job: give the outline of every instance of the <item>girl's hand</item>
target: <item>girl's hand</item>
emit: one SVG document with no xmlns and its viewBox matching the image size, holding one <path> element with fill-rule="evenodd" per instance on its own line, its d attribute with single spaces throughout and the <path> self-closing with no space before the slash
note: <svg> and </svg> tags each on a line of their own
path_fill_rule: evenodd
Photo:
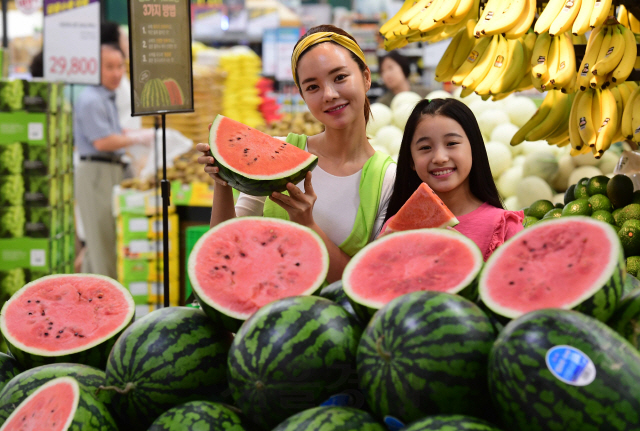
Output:
<svg viewBox="0 0 640 431">
<path fill-rule="evenodd" d="M 270 199 L 287 211 L 290 220 L 307 227 L 311 227 L 315 224 L 312 212 L 317 197 L 313 189 L 311 181 L 312 175 L 310 171 L 306 173 L 304 185 L 305 190 L 304 194 L 294 183 L 288 183 L 287 188 L 289 196 L 276 192 L 271 194 Z"/>
<path fill-rule="evenodd" d="M 218 176 L 219 169 L 213 165 L 214 159 L 210 154 L 210 146 L 205 143 L 198 143 L 196 146 L 196 150 L 205 154 L 198 158 L 198 163 L 204 165 L 204 171 L 218 184 L 224 186 L 228 186 L 228 183 Z M 210 129 L 212 124 L 209 124 L 208 128 Z"/>
</svg>

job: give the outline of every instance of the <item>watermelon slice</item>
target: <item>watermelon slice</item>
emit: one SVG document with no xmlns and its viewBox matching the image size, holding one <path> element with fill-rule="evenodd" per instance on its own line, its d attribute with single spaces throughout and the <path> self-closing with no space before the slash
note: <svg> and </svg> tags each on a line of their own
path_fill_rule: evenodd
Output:
<svg viewBox="0 0 640 431">
<path fill-rule="evenodd" d="M 608 224 L 586 217 L 575 216 L 546 221 L 523 230 L 497 249 L 488 260 L 479 280 L 479 291 L 482 300 L 490 310 L 500 316 L 515 318 L 535 310 L 550 308 L 575 309 L 605 322 L 612 315 L 620 298 L 626 275 L 623 251 L 615 230 Z"/>
<path fill-rule="evenodd" d="M 28 397 L 18 406 L 8 418 L 0 429 L 2 431 L 44 430 L 59 431 L 73 430 L 94 431 L 117 431 L 117 425 L 104 405 L 98 401 L 82 386 L 74 379 L 70 377 L 61 377 L 47 382 Z"/>
<path fill-rule="evenodd" d="M 274 300 L 297 295 L 311 295 L 319 289 L 325 280 L 329 265 L 328 253 L 322 240 L 313 230 L 292 222 L 264 217 L 243 217 L 229 220 L 214 227 L 199 239 L 189 257 L 188 272 L 193 290 L 206 314 L 215 320 L 220 320 L 231 331 L 237 330 L 241 323 L 261 307 Z"/>
<path fill-rule="evenodd" d="M 247 194 L 257 196 L 267 196 L 276 191 L 280 192 L 286 190 L 286 184 L 290 182 L 296 184 L 304 179 L 307 172 L 314 169 L 317 164 L 316 156 L 278 139 L 219 114 L 211 126 L 209 138 L 210 151 L 219 170 L 219 176 L 235 189 Z"/>
<path fill-rule="evenodd" d="M 396 233 L 383 237 L 371 243 L 358 252 L 347 265 L 342 278 L 344 291 L 354 302 L 376 310 L 399 296 L 416 291 L 435 291 L 458 294 L 474 300 L 476 296 L 476 279 L 483 265 L 482 253 L 474 242 L 458 232 L 441 229 L 420 229 Z"/>
<path fill-rule="evenodd" d="M 134 300 L 128 290 L 111 278 L 97 275 L 83 274 L 68 274 L 47 276 L 29 283 L 15 293 L 4 305 L 0 313 L 0 330 L 12 354 L 23 370 L 50 363 L 71 362 L 89 365 L 104 369 L 110 351 L 117 337 L 133 319 L 135 308 Z"/>
<path fill-rule="evenodd" d="M 443 228 L 448 226 L 452 227 L 460 223 L 453 214 L 437 195 L 426 183 L 422 183 L 394 216 L 390 219 L 385 233 L 390 233 L 396 231 L 402 231 L 426 228 Z"/>
</svg>

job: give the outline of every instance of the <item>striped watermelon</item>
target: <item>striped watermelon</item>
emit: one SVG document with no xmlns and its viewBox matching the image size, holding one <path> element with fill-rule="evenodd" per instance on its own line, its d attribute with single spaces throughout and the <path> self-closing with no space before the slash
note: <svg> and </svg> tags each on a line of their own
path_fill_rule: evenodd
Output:
<svg viewBox="0 0 640 431">
<path fill-rule="evenodd" d="M 243 427 L 241 420 L 237 413 L 228 406 L 219 403 L 215 403 L 207 401 L 191 401 L 172 408 L 168 410 L 156 418 L 148 431 L 204 431 L 208 430 L 215 431 L 248 431 L 248 428 Z"/>
<path fill-rule="evenodd" d="M 350 375 L 355 370 L 356 348 L 361 331 L 343 308 L 326 299 L 312 296 L 300 296 L 277 300 L 263 307 L 244 323 L 236 335 L 229 353 L 229 385 L 236 404 L 252 422 L 262 429 L 270 429 L 290 416 L 301 411 L 318 405 L 334 394 L 340 393 L 350 385 Z"/>
<path fill-rule="evenodd" d="M 607 323 L 613 329 L 628 341 L 638 350 L 640 350 L 640 288 L 634 290 L 622 298 L 614 314 Z"/>
<path fill-rule="evenodd" d="M 165 79 L 163 82 L 168 92 L 171 105 L 178 106 L 184 104 L 183 98 L 183 94 L 180 86 L 178 82 L 173 79 Z"/>
<path fill-rule="evenodd" d="M 96 394 L 96 398 L 104 404 L 107 408 L 110 407 L 112 400 L 112 393 L 105 391 L 96 392 L 99 387 L 105 383 L 105 374 L 102 370 L 81 364 L 61 363 L 59 364 L 53 364 L 36 367 L 19 374 L 9 381 L 0 393 L 0 424 L 5 421 L 12 412 L 20 403 L 41 386 L 50 381 L 56 378 L 63 377 L 72 377 L 89 390 L 90 393 Z"/>
<path fill-rule="evenodd" d="M 575 216 L 546 221 L 521 231 L 500 247 L 490 256 L 479 279 L 479 289 L 481 298 L 488 308 L 498 315 L 510 318 L 516 318 L 530 311 L 547 308 L 574 309 L 604 322 L 612 315 L 621 296 L 626 274 L 624 254 L 615 230 L 609 224 L 587 217 Z"/>
<path fill-rule="evenodd" d="M 131 424 L 132 429 L 147 429 L 158 415 L 172 407 L 193 400 L 219 400 L 226 388 L 227 354 L 231 340 L 230 334 L 211 323 L 202 310 L 188 307 L 171 307 L 155 311 L 136 321 L 119 337 L 110 354 L 106 369 L 106 390 L 114 391 L 113 409 L 120 417 L 123 423 Z"/>
<path fill-rule="evenodd" d="M 8 381 L 15 376 L 20 373 L 20 371 L 14 358 L 0 352 L 0 392 Z"/>
<path fill-rule="evenodd" d="M 171 105 L 171 100 L 169 92 L 162 80 L 155 78 L 147 81 L 143 87 L 140 98 L 142 106 L 146 108 L 163 107 Z"/>
<path fill-rule="evenodd" d="M 220 169 L 219 176 L 235 189 L 246 194 L 258 196 L 267 196 L 276 191 L 281 192 L 286 190 L 286 186 L 289 182 L 296 184 L 304 179 L 307 172 L 314 169 L 318 160 L 316 156 L 285 142 L 222 115 L 218 115 L 211 126 L 209 138 L 210 151 L 216 166 Z"/>
<path fill-rule="evenodd" d="M 344 292 L 342 285 L 342 281 L 339 280 L 325 287 L 320 291 L 319 296 L 331 300 L 344 308 L 359 326 L 364 327 L 368 321 L 364 321 L 361 316 L 367 316 L 367 312 L 366 308 L 356 303 L 352 303 Z M 354 311 L 358 308 L 358 312 Z"/>
<path fill-rule="evenodd" d="M 354 408 L 344 407 L 317 407 L 311 409 L 305 410 L 292 416 L 274 428 L 272 431 L 386 431 L 386 429 L 381 425 L 368 413 Z"/>
<path fill-rule="evenodd" d="M 401 430 L 404 431 L 501 431 L 488 422 L 473 417 L 461 415 L 439 415 L 427 417 L 412 423 Z"/>
<path fill-rule="evenodd" d="M 417 420 L 431 414 L 465 414 L 482 417 L 488 412 L 487 364 L 489 351 L 496 336 L 494 328 L 486 315 L 473 303 L 459 296 L 438 292 L 414 292 L 394 299 L 376 313 L 361 338 L 357 355 L 359 385 L 372 412 L 379 417 L 393 416 L 406 423 Z"/>
<path fill-rule="evenodd" d="M 491 351 L 489 367 L 489 383 L 493 401 L 501 416 L 504 428 L 508 430 L 531 431 L 561 430 L 566 431 L 627 431 L 640 429 L 640 354 L 620 336 L 604 324 L 583 314 L 568 310 L 549 309 L 531 312 L 509 323 L 498 337 Z"/>
<path fill-rule="evenodd" d="M 81 431 L 117 431 L 117 427 L 111 415 L 104 405 L 98 401 L 88 390 L 71 377 L 60 377 L 46 383 L 36 390 L 15 409 L 0 429 L 4 431 L 40 430 Z"/>
</svg>

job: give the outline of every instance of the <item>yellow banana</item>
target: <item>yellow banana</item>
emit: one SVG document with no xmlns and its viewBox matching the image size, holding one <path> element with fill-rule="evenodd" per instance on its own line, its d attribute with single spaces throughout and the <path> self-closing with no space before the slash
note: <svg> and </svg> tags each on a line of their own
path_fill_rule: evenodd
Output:
<svg viewBox="0 0 640 431">
<path fill-rule="evenodd" d="M 489 38 L 483 38 L 479 40 L 478 39 L 475 45 L 471 51 L 468 55 L 464 63 L 459 67 L 454 75 L 451 80 L 453 84 L 458 86 L 462 85 L 463 80 L 468 76 L 478 62 L 480 57 L 484 54 L 488 47 L 491 41 Z"/>
<path fill-rule="evenodd" d="M 627 104 L 629 97 L 630 96 L 632 91 L 630 87 L 625 84 L 627 83 L 623 83 L 617 87 L 615 87 L 618 91 L 620 95 L 622 103 L 622 108 L 620 112 L 622 112 Z"/>
<path fill-rule="evenodd" d="M 588 88 L 584 92 L 577 107 L 576 116 L 577 114 L 579 132 L 581 139 L 585 146 L 595 146 L 596 138 L 596 133 L 592 115 L 592 105 L 594 102 L 594 94 L 595 90 Z"/>
<path fill-rule="evenodd" d="M 559 39 L 560 49 L 559 62 L 557 70 L 552 78 L 550 82 L 554 87 L 567 90 L 571 85 L 576 76 L 576 60 L 574 47 L 570 37 L 568 34 L 561 33 L 555 37 Z"/>
<path fill-rule="evenodd" d="M 530 64 L 532 68 L 532 81 L 534 86 L 538 89 L 540 89 L 544 83 L 548 81 L 549 74 L 548 65 L 548 59 L 551 42 L 551 36 L 547 33 L 541 33 L 537 38 L 534 46 Z"/>
<path fill-rule="evenodd" d="M 640 97 L 636 97 L 633 104 L 632 108 L 631 131 L 633 135 L 631 139 L 636 142 L 640 142 Z"/>
<path fill-rule="evenodd" d="M 515 92 L 515 90 L 510 90 L 512 91 L 505 92 L 498 94 L 493 95 L 491 98 L 492 101 L 497 101 L 505 99 L 507 97 Z"/>
<path fill-rule="evenodd" d="M 498 95 L 507 92 L 511 93 L 515 88 L 521 78 L 522 65 L 525 64 L 524 49 L 520 40 L 516 39 L 508 40 L 508 56 L 504 73 L 491 85 L 489 92 L 494 95 Z"/>
<path fill-rule="evenodd" d="M 597 131 L 596 150 L 601 155 L 610 147 L 612 140 L 618 131 L 618 111 L 615 97 L 610 90 L 606 89 L 601 92 L 601 116 L 600 125 Z"/>
<path fill-rule="evenodd" d="M 430 7 L 426 11 L 425 15 L 423 15 L 420 22 L 416 26 L 417 29 L 422 32 L 427 32 L 435 29 L 441 26 L 439 22 L 434 19 L 435 14 L 436 14 L 440 6 L 446 3 L 454 0 L 434 0 Z M 411 23 L 409 25 L 411 28 Z"/>
<path fill-rule="evenodd" d="M 485 5 L 482 13 L 474 30 L 476 37 L 481 37 L 483 33 L 484 26 L 495 16 L 498 14 L 501 9 L 499 4 L 501 0 L 489 0 Z"/>
<path fill-rule="evenodd" d="M 414 2 L 413 6 L 411 7 L 402 14 L 401 14 L 399 19 L 400 23 L 405 25 L 415 17 L 419 13 L 429 6 L 434 0 L 419 0 Z"/>
<path fill-rule="evenodd" d="M 627 8 L 623 5 L 622 4 L 619 8 L 618 14 L 616 17 L 617 21 L 622 25 L 627 28 L 630 28 L 629 18 Z"/>
<path fill-rule="evenodd" d="M 620 30 L 619 26 L 615 25 L 610 28 L 611 36 L 611 41 L 606 50 L 603 58 L 598 60 L 592 68 L 593 75 L 605 75 L 614 70 L 620 62 L 625 52 L 625 40 Z"/>
<path fill-rule="evenodd" d="M 526 14 L 525 8 L 528 0 L 511 0 L 508 4 L 506 2 L 502 4 L 507 4 L 506 8 L 502 9 L 493 19 L 487 22 L 482 31 L 484 35 L 490 36 L 504 33 L 515 26 L 521 16 Z"/>
<path fill-rule="evenodd" d="M 416 2 L 415 0 L 405 0 L 399 11 L 390 19 L 386 23 L 381 26 L 380 30 L 380 34 L 384 35 L 390 30 L 398 24 L 400 24 L 400 17 L 412 7 Z"/>
<path fill-rule="evenodd" d="M 567 32 L 572 28 L 580 9 L 583 0 L 569 0 L 565 2 L 563 7 L 549 28 L 549 32 L 551 36 Z"/>
<path fill-rule="evenodd" d="M 531 73 L 526 73 L 519 82 L 516 86 L 514 91 L 519 92 L 527 90 L 535 88 L 534 87 L 532 81 L 532 77 Z"/>
<path fill-rule="evenodd" d="M 571 103 L 573 99 L 573 95 L 566 95 L 558 91 L 550 91 L 542 104 L 546 103 L 548 98 L 550 98 L 550 109 L 549 113 L 545 119 L 527 134 L 526 139 L 528 141 L 535 141 L 545 139 L 555 133 L 560 127 L 566 131 L 566 126 L 570 113 Z"/>
<path fill-rule="evenodd" d="M 553 88 L 551 82 L 557 74 L 560 62 L 560 48 L 561 42 L 560 37 L 557 36 L 552 38 L 552 41 L 550 46 L 548 62 L 548 70 L 549 72 L 547 81 L 542 83 L 542 90 Z"/>
<path fill-rule="evenodd" d="M 542 33 L 547 32 L 558 15 L 564 6 L 566 0 L 549 0 L 546 6 L 540 15 L 534 26 L 534 32 L 540 35 Z"/>
<path fill-rule="evenodd" d="M 601 26 L 592 31 L 588 41 L 585 54 L 578 72 L 577 86 L 583 91 L 590 86 L 589 82 L 592 75 L 590 70 L 592 65 L 596 63 L 598 55 L 600 51 L 606 30 L 604 26 Z"/>
<path fill-rule="evenodd" d="M 463 88 L 469 89 L 475 92 L 475 88 L 479 85 L 489 72 L 494 63 L 496 54 L 499 44 L 499 40 L 498 36 L 492 36 L 489 46 L 478 61 L 476 65 L 462 83 Z"/>
<path fill-rule="evenodd" d="M 572 148 L 576 150 L 581 150 L 584 146 L 584 142 L 581 137 L 579 130 L 579 118 L 577 113 L 579 104 L 581 103 L 582 96 L 587 93 L 579 91 L 576 94 L 573 102 L 571 108 L 569 121 L 568 128 L 569 136 Z"/>
<path fill-rule="evenodd" d="M 626 139 L 632 139 L 634 132 L 632 126 L 632 118 L 636 99 L 640 96 L 640 87 L 637 87 L 631 94 L 628 99 L 625 105 L 621 121 L 621 132 L 622 136 Z"/>
<path fill-rule="evenodd" d="M 615 98 L 617 115 L 617 123 L 615 126 L 615 133 L 613 137 L 613 142 L 616 142 L 624 140 L 624 138 L 621 133 L 621 123 L 622 117 L 624 110 L 624 100 L 620 89 L 626 86 L 621 86 L 617 87 L 613 87 L 609 90 Z"/>
<path fill-rule="evenodd" d="M 476 42 L 473 31 L 475 27 L 476 20 L 468 20 L 465 25 L 465 28 L 460 32 L 464 34 L 463 35 L 458 46 L 458 48 L 454 54 L 454 57 L 452 63 L 452 67 L 456 70 L 462 65 L 467 58 L 470 52 L 473 48 Z"/>
<path fill-rule="evenodd" d="M 572 33 L 575 35 L 583 35 L 590 29 L 589 24 L 590 24 L 591 12 L 593 11 L 593 7 L 595 3 L 595 0 L 582 0 L 581 8 L 576 18 L 572 27 Z"/>
<path fill-rule="evenodd" d="M 574 148 L 571 149 L 570 154 L 573 157 L 580 155 L 591 153 L 591 147 L 590 147 L 586 145 L 579 150 L 577 150 Z"/>
<path fill-rule="evenodd" d="M 596 0 L 592 11 L 589 26 L 593 28 L 597 27 L 603 24 L 609 15 L 610 10 L 612 6 L 612 0 Z"/>
<path fill-rule="evenodd" d="M 498 46 L 492 61 L 492 64 L 489 71 L 479 84 L 475 87 L 475 92 L 480 95 L 485 95 L 490 94 L 490 90 L 493 84 L 498 81 L 505 72 L 507 68 L 509 49 L 508 41 L 501 35 L 493 36 L 498 39 Z"/>
<path fill-rule="evenodd" d="M 453 65 L 453 60 L 456 52 L 459 48 L 461 40 L 464 35 L 464 32 L 459 32 L 451 41 L 444 53 L 435 70 L 435 80 L 439 82 L 445 82 L 450 80 L 453 76 L 456 70 Z"/>
<path fill-rule="evenodd" d="M 525 141 L 526 137 L 532 129 L 533 129 L 545 119 L 549 113 L 550 109 L 549 105 L 543 103 L 537 110 L 531 118 L 515 133 L 510 142 L 510 146 L 515 146 Z"/>
<path fill-rule="evenodd" d="M 525 0 L 525 6 L 523 11 L 514 23 L 513 27 L 509 28 L 504 34 L 507 39 L 517 39 L 525 35 L 531 27 L 535 17 L 536 11 L 536 0 Z"/>
<path fill-rule="evenodd" d="M 638 54 L 636 40 L 631 30 L 622 27 L 620 28 L 624 42 L 624 50 L 622 58 L 617 66 L 613 71 L 612 82 L 625 81 L 633 71 L 636 60 Z"/>
<path fill-rule="evenodd" d="M 433 20 L 439 22 L 452 18 L 461 0 L 448 0 L 441 3 L 438 9 L 434 13 L 432 17 Z"/>
<path fill-rule="evenodd" d="M 607 32 L 603 39 L 595 64 L 602 60 L 606 55 L 610 46 L 612 38 L 613 29 L 609 26 L 605 26 Z M 590 87 L 599 89 L 603 86 L 606 81 L 606 77 L 602 75 L 593 75 L 593 67 L 590 71 Z"/>
<path fill-rule="evenodd" d="M 420 11 L 415 15 L 414 15 L 412 19 L 405 24 L 412 30 L 419 30 L 419 29 L 423 22 L 425 22 L 432 13 L 434 9 L 432 8 L 437 7 L 436 4 L 439 0 L 433 0 L 428 6 Z"/>
<path fill-rule="evenodd" d="M 592 123 L 594 130 L 595 139 L 593 143 L 589 142 L 590 147 L 594 147 L 597 140 L 597 132 L 601 124 L 602 118 L 602 90 L 594 90 L 593 97 L 592 105 L 591 107 Z"/>
<path fill-rule="evenodd" d="M 587 43 L 587 39 L 585 35 L 575 35 L 572 33 L 570 33 L 571 37 L 571 40 L 574 45 L 586 45 Z"/>
<path fill-rule="evenodd" d="M 392 51 L 392 50 L 401 48 L 409 44 L 407 38 L 399 38 L 395 40 L 387 42 L 385 39 L 385 43 L 384 47 L 386 51 Z"/>
<path fill-rule="evenodd" d="M 629 12 L 628 17 L 630 28 L 633 32 L 634 33 L 639 34 L 640 32 L 640 20 L 636 16 Z"/>
<path fill-rule="evenodd" d="M 465 20 L 475 18 L 477 22 L 477 16 L 479 5 L 479 0 L 460 0 L 456 8 L 451 17 L 443 19 L 443 24 L 450 25 L 458 23 Z M 475 11 L 475 17 L 470 15 Z"/>
</svg>

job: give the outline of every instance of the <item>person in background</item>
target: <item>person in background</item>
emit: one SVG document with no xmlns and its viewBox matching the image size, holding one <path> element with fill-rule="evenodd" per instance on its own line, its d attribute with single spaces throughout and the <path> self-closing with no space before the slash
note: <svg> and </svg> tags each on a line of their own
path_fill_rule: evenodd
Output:
<svg viewBox="0 0 640 431">
<path fill-rule="evenodd" d="M 392 51 L 379 60 L 379 68 L 381 77 L 384 84 L 388 91 L 375 101 L 389 106 L 396 94 L 406 91 L 412 91 L 424 98 L 431 90 L 421 85 L 411 83 L 409 80 L 410 74 L 410 60 L 406 57 L 396 51 Z"/>
</svg>

